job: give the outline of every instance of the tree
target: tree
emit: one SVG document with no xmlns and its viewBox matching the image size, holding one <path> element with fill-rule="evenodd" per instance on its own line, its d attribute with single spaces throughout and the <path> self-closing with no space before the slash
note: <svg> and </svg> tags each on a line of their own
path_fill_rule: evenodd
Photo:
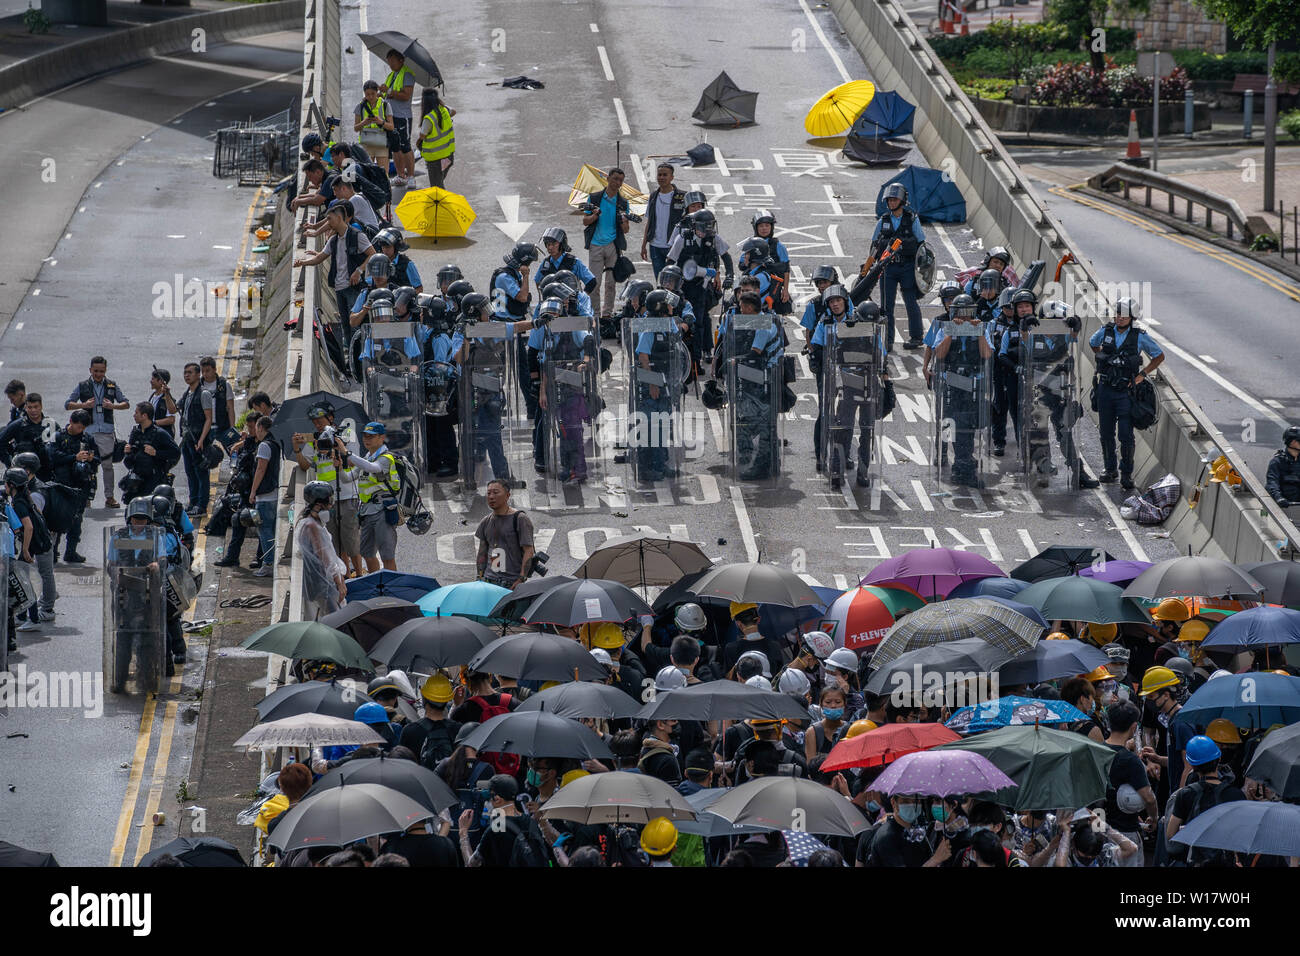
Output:
<svg viewBox="0 0 1300 956">
<path fill-rule="evenodd" d="M 1211 19 L 1223 21 L 1236 38 L 1248 49 L 1262 50 L 1274 43 L 1285 45 L 1300 41 L 1300 19 L 1297 15 L 1294 0 L 1195 0 Z"/>
<path fill-rule="evenodd" d="M 1091 66 L 1094 71 L 1105 70 L 1105 55 L 1107 51 L 1104 37 L 1104 26 L 1108 13 L 1127 16 L 1146 11 L 1150 0 L 1071 0 L 1049 0 L 1046 17 L 1053 22 L 1064 24 L 1068 29 L 1071 37 L 1076 38 L 1080 48 L 1088 52 Z M 1100 35 L 1095 32 L 1099 30 L 1103 31 Z"/>
</svg>

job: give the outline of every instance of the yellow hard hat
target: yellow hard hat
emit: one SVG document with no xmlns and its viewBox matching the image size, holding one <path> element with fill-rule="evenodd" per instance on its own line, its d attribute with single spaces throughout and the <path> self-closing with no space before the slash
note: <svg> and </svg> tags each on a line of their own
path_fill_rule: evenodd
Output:
<svg viewBox="0 0 1300 956">
<path fill-rule="evenodd" d="M 740 614 L 746 611 L 757 609 L 757 604 L 751 603 L 730 602 L 730 615 L 733 619 Z"/>
<path fill-rule="evenodd" d="M 1158 606 L 1150 612 L 1153 619 L 1164 621 L 1184 622 L 1190 619 L 1191 615 L 1189 610 L 1184 602 L 1176 598 L 1166 598 L 1160 602 Z"/>
<path fill-rule="evenodd" d="M 848 739 L 873 730 L 879 726 L 873 721 L 866 719 L 859 719 L 851 724 L 845 733 L 844 739 Z"/>
<path fill-rule="evenodd" d="M 1242 740 L 1240 733 L 1235 725 L 1229 720 L 1225 718 L 1216 718 L 1209 723 L 1206 729 L 1206 735 L 1216 743 L 1223 745 L 1233 745 L 1240 744 Z"/>
<path fill-rule="evenodd" d="M 664 857 L 672 853 L 678 843 L 678 831 L 674 824 L 666 817 L 661 816 L 653 819 L 645 826 L 641 834 L 640 847 L 644 852 L 653 857 Z"/>
<path fill-rule="evenodd" d="M 1182 625 L 1176 640 L 1180 642 L 1190 641 L 1197 642 L 1203 641 L 1208 635 L 1211 628 L 1207 622 L 1199 620 L 1190 620 Z"/>
<path fill-rule="evenodd" d="M 1140 696 L 1145 697 L 1161 689 L 1175 686 L 1180 683 L 1180 679 L 1176 673 L 1168 667 L 1160 666 L 1153 666 L 1144 673 L 1141 684 Z"/>
<path fill-rule="evenodd" d="M 1226 483 L 1230 485 L 1241 485 L 1242 481 L 1240 474 L 1232 467 L 1226 456 L 1221 455 L 1210 464 L 1211 481 L 1217 483 Z"/>
<path fill-rule="evenodd" d="M 561 787 L 566 786 L 575 781 L 583 777 L 590 775 L 588 771 L 581 769 L 574 769 L 564 774 L 561 778 Z"/>
<path fill-rule="evenodd" d="M 621 649 L 625 643 L 622 628 L 617 624 L 610 622 L 602 622 L 595 628 L 592 638 L 593 647 L 609 650 Z"/>
<path fill-rule="evenodd" d="M 559 681 L 551 680 L 543 683 L 539 689 L 540 691 L 544 691 L 553 687 L 558 686 L 561 682 Z"/>
<path fill-rule="evenodd" d="M 1112 675 L 1105 665 L 1101 665 L 1082 677 L 1092 682 L 1099 682 L 1114 679 L 1114 675 Z"/>
<path fill-rule="evenodd" d="M 1044 640 L 1069 640 L 1069 635 L 1063 632 L 1057 631 L 1048 634 Z"/>
<path fill-rule="evenodd" d="M 1271 673 L 1283 676 L 1293 676 L 1290 672 L 1284 669 L 1274 669 Z"/>
<path fill-rule="evenodd" d="M 1118 626 L 1113 623 L 1090 623 L 1086 627 L 1087 637 L 1099 646 L 1113 641 L 1118 633 Z"/>
<path fill-rule="evenodd" d="M 427 701 L 434 703 L 446 703 L 452 701 L 454 696 L 451 682 L 444 673 L 436 673 L 425 680 L 421 689 L 422 697 Z"/>
</svg>

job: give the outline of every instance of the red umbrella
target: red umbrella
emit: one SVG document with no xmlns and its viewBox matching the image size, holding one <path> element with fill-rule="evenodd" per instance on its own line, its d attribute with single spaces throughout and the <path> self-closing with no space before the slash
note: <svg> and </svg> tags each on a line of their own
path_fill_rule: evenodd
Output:
<svg viewBox="0 0 1300 956">
<path fill-rule="evenodd" d="M 909 753 L 926 750 L 937 745 L 961 739 L 956 733 L 939 723 L 892 723 L 836 743 L 820 769 L 827 772 L 855 767 L 872 767 L 887 764 Z"/>
</svg>

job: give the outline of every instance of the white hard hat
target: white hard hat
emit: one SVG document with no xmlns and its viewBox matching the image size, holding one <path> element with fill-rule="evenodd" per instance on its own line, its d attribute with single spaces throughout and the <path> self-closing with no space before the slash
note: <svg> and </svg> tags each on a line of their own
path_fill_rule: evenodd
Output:
<svg viewBox="0 0 1300 956">
<path fill-rule="evenodd" d="M 612 667 L 613 661 L 607 651 L 601 648 L 593 648 L 589 652 L 595 660 L 607 667 Z"/>
<path fill-rule="evenodd" d="M 778 690 L 799 699 L 809 693 L 811 686 L 809 679 L 803 671 L 795 668 L 788 668 L 781 675 L 778 681 Z"/>
<path fill-rule="evenodd" d="M 697 603 L 687 603 L 678 607 L 674 615 L 674 623 L 684 632 L 692 632 L 702 630 L 707 626 L 707 619 L 703 610 Z"/>
<path fill-rule="evenodd" d="M 755 687 L 767 690 L 771 690 L 770 679 L 761 675 L 755 675 L 744 682 L 748 686 Z"/>
<path fill-rule="evenodd" d="M 858 658 L 855 652 L 847 648 L 841 648 L 834 649 L 825 659 L 825 663 L 836 668 L 854 674 L 858 673 Z"/>
<path fill-rule="evenodd" d="M 757 650 L 751 650 L 745 652 L 738 657 L 737 664 L 741 660 L 748 658 L 757 660 L 761 666 L 761 672 L 763 677 L 770 681 L 771 677 L 770 666 L 768 659 L 765 653 Z"/>
<path fill-rule="evenodd" d="M 1121 812 L 1131 814 L 1140 812 L 1145 805 L 1144 801 L 1132 784 L 1124 783 L 1117 788 L 1116 795 L 1116 805 Z"/>
<path fill-rule="evenodd" d="M 802 643 L 820 660 L 825 660 L 835 649 L 834 639 L 826 632 L 818 630 L 808 632 L 802 636 Z"/>
<path fill-rule="evenodd" d="M 1212 680 L 1219 677 L 1226 676 L 1233 676 L 1231 672 L 1225 669 L 1220 668 L 1215 670 L 1208 679 Z"/>
<path fill-rule="evenodd" d="M 659 670 L 655 677 L 654 684 L 656 692 L 669 691 L 687 687 L 687 678 L 677 667 L 669 665 Z"/>
</svg>

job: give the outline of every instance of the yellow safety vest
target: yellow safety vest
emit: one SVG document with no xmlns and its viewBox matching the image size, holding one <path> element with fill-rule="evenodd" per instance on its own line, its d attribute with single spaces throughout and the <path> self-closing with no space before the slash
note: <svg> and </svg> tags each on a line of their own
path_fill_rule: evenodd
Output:
<svg viewBox="0 0 1300 956">
<path fill-rule="evenodd" d="M 310 442 L 313 450 L 313 463 L 316 476 L 315 480 L 331 483 L 336 480 L 337 473 L 331 456 L 322 452 L 316 448 L 315 442 Z"/>
<path fill-rule="evenodd" d="M 364 117 L 369 115 L 370 119 L 363 121 L 362 129 L 374 128 L 382 130 L 384 121 L 388 114 L 389 108 L 385 100 L 381 98 L 377 101 L 376 105 L 380 111 L 380 115 L 378 116 L 371 112 L 369 103 L 363 100 L 361 104 L 361 109 Z"/>
<path fill-rule="evenodd" d="M 387 76 L 383 85 L 391 92 L 399 92 L 406 87 L 404 77 L 410 76 L 412 81 L 412 88 L 414 85 L 414 77 L 412 71 L 404 65 L 398 73 L 390 72 Z M 398 84 L 397 80 L 402 80 L 402 85 Z"/>
<path fill-rule="evenodd" d="M 439 161 L 452 155 L 455 150 L 455 139 L 452 119 L 446 107 L 440 104 L 436 115 L 442 124 L 440 133 L 435 130 L 433 122 L 434 114 L 429 114 L 422 120 L 421 133 L 424 137 L 420 149 L 421 157 L 428 163 Z M 423 127 L 426 121 L 429 125 L 428 131 Z"/>
<path fill-rule="evenodd" d="M 376 475 L 363 471 L 358 480 L 358 496 L 361 503 L 365 504 L 372 500 L 377 493 L 395 493 L 400 486 L 400 476 L 397 469 L 395 459 L 391 452 L 386 451 L 380 454 L 380 458 L 387 457 L 390 463 L 386 483 L 384 475 Z"/>
</svg>

